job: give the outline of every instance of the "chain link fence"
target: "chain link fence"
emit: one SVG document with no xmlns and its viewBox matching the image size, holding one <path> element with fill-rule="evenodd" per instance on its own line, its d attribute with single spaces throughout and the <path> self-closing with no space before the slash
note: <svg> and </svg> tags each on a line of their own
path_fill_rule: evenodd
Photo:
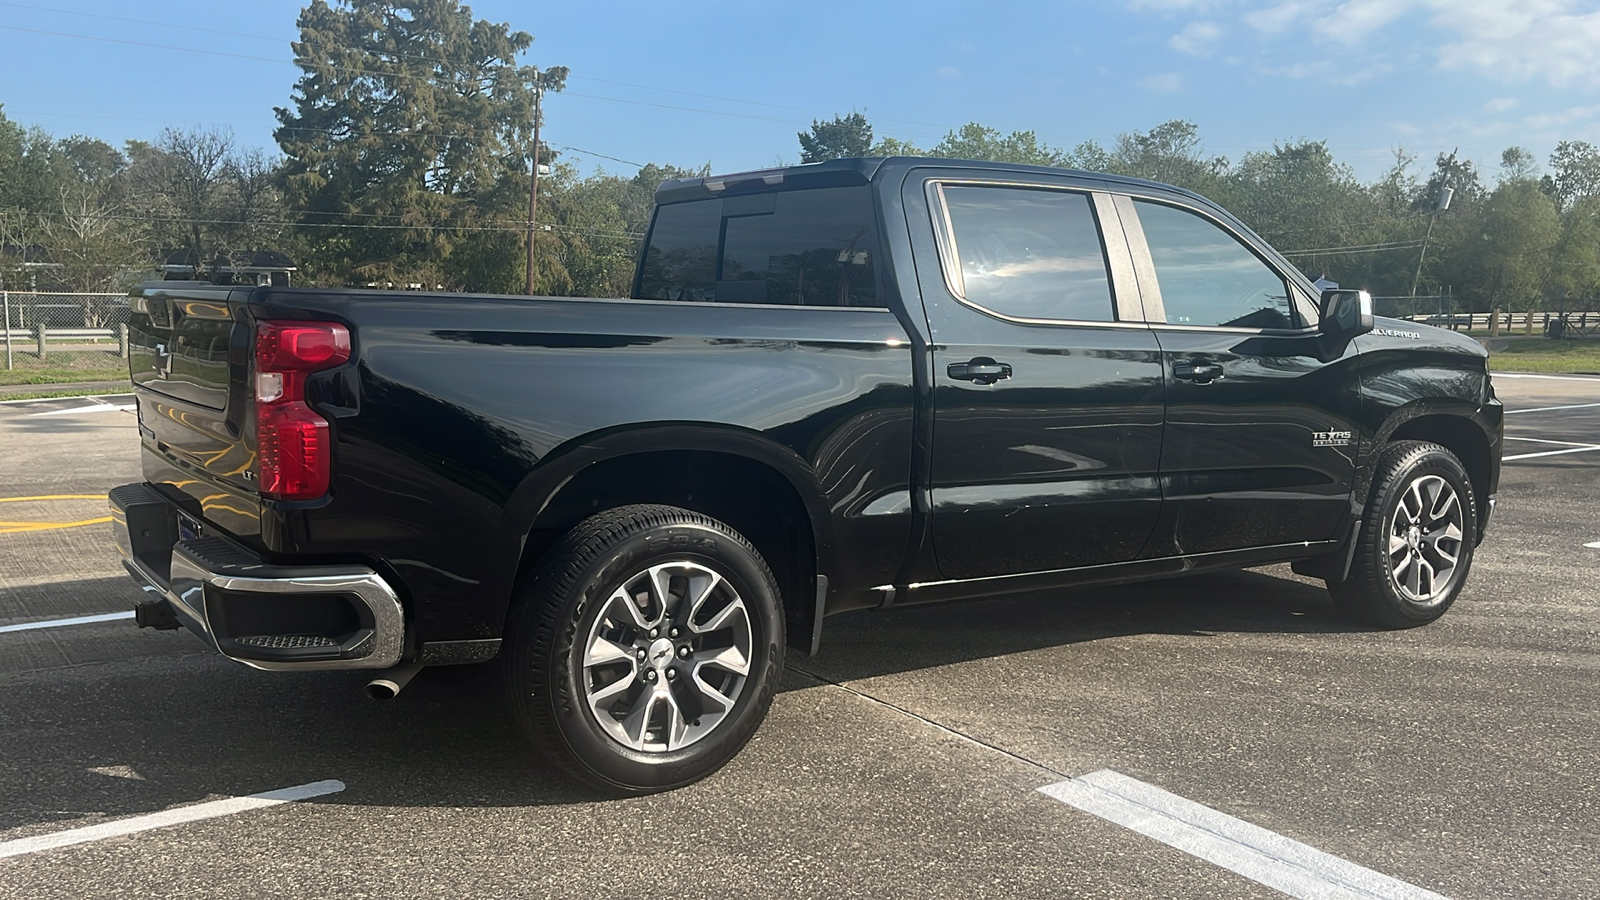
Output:
<svg viewBox="0 0 1600 900">
<path fill-rule="evenodd" d="M 0 329 L 4 358 L 0 376 L 0 384 L 39 384 L 61 382 L 112 381 L 127 379 L 127 349 L 128 297 L 123 294 L 95 293 L 54 293 L 0 291 L 0 315 L 5 323 Z"/>
</svg>

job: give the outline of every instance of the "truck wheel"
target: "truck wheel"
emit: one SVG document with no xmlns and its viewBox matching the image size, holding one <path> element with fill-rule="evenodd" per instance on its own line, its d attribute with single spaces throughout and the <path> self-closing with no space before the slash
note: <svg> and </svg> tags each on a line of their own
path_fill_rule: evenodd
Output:
<svg viewBox="0 0 1600 900">
<path fill-rule="evenodd" d="M 778 587 L 764 560 L 747 540 L 722 522 L 691 511 L 663 505 L 631 505 L 599 513 L 581 522 L 548 551 L 518 590 L 507 626 L 506 678 L 516 720 L 533 741 L 567 772 L 611 794 L 642 794 L 681 787 L 709 775 L 731 759 L 751 737 L 770 707 L 783 661 L 784 621 Z"/>
<path fill-rule="evenodd" d="M 1339 605 L 1359 620 L 1385 628 L 1409 628 L 1435 621 L 1451 606 L 1465 583 L 1472 559 L 1476 529 L 1476 507 L 1471 483 L 1460 461 L 1443 446 L 1419 441 L 1398 441 L 1384 448 L 1376 465 L 1370 495 L 1348 578 L 1342 582 L 1327 582 L 1330 593 Z"/>
</svg>

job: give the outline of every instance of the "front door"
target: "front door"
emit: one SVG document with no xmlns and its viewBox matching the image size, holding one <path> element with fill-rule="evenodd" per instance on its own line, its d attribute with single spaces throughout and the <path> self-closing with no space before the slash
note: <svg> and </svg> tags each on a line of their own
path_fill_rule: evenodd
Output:
<svg viewBox="0 0 1600 900">
<path fill-rule="evenodd" d="M 1148 557 L 1194 554 L 1335 539 L 1348 508 L 1357 446 L 1358 382 L 1351 348 L 1340 359 L 1322 360 L 1314 309 L 1281 273 L 1219 219 L 1197 208 L 1149 199 L 1118 197 L 1116 201 L 1140 277 L 1145 309 L 1160 344 L 1165 379 L 1166 414 L 1160 473 L 1164 501 L 1161 522 L 1144 554 Z"/>
</svg>

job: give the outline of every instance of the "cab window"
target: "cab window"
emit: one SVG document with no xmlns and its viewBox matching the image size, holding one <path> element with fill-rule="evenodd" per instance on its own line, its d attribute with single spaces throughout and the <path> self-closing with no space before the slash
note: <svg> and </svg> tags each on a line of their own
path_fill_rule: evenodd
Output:
<svg viewBox="0 0 1600 900">
<path fill-rule="evenodd" d="M 1192 212 L 1159 203 L 1134 200 L 1155 270 L 1168 324 L 1221 327 L 1286 329 L 1294 327 L 1292 309 L 1285 281 L 1236 238 L 1212 222 Z"/>
</svg>

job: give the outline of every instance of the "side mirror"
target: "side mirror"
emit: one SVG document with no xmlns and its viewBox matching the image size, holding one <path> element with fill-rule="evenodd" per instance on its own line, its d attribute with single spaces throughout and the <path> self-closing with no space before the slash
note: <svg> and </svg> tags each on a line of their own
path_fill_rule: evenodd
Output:
<svg viewBox="0 0 1600 900">
<path fill-rule="evenodd" d="M 1325 336 L 1336 339 L 1345 340 L 1370 332 L 1375 326 L 1372 298 L 1368 292 L 1359 290 L 1329 289 L 1321 294 L 1319 331 Z"/>
</svg>

